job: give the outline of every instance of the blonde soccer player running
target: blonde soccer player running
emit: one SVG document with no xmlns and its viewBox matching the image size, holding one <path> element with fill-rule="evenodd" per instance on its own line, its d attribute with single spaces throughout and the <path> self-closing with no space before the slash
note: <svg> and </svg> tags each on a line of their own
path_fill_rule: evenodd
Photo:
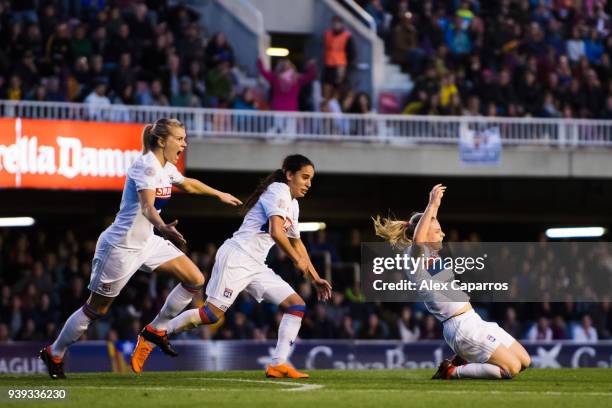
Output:
<svg viewBox="0 0 612 408">
<path fill-rule="evenodd" d="M 52 379 L 65 378 L 63 360 L 67 348 L 78 340 L 92 322 L 107 313 L 113 301 L 137 270 L 152 271 L 171 274 L 182 282 L 172 290 L 156 318 L 139 335 L 139 343 L 151 351 L 156 344 L 167 354 L 177 355 L 167 340 L 166 329 L 168 322 L 186 307 L 203 286 L 204 277 L 195 264 L 170 241 L 183 245 L 187 242 L 176 229 L 177 221 L 165 223 L 159 213 L 171 196 L 172 186 L 176 186 L 189 193 L 211 195 L 227 204 L 235 206 L 241 204 L 240 200 L 229 194 L 214 189 L 195 179 L 184 177 L 175 167 L 180 156 L 187 146 L 184 126 L 178 120 L 162 118 L 143 127 L 143 152 L 128 169 L 119 211 L 114 221 L 100 236 L 96 245 L 89 286 L 91 293 L 86 303 L 69 317 L 56 340 L 40 351 L 40 357 L 46 365 Z M 163 238 L 154 234 L 156 228 Z M 135 371 L 139 371 L 137 366 L 132 365 Z"/>
<path fill-rule="evenodd" d="M 273 363 L 266 368 L 266 376 L 277 378 L 309 378 L 308 374 L 302 373 L 286 363 L 292 345 L 297 337 L 305 310 L 305 303 L 292 287 L 264 263 L 273 244 L 278 245 L 293 261 L 297 269 L 310 278 L 315 286 L 319 300 L 328 300 L 331 296 L 331 285 L 318 275 L 300 238 L 298 226 L 299 210 L 298 199 L 303 198 L 310 188 L 314 175 L 314 166 L 309 159 L 301 155 L 290 155 L 285 158 L 281 168 L 270 174 L 258 187 L 245 204 L 246 215 L 240 228 L 218 250 L 209 283 L 206 290 L 207 300 L 201 308 L 186 311 L 170 321 L 167 328 L 168 334 L 181 332 L 198 326 L 217 322 L 232 305 L 241 291 L 245 290 L 258 301 L 266 300 L 281 307 L 285 311 L 278 330 L 278 340 L 273 355 Z"/>
<path fill-rule="evenodd" d="M 511 379 L 531 364 L 530 357 L 522 345 L 496 323 L 483 321 L 468 301 L 441 300 L 435 296 L 424 301 L 426 307 L 443 325 L 443 335 L 446 342 L 456 354 L 452 359 L 445 359 L 431 379 L 458 379 L 469 378 L 492 379 Z M 429 202 L 424 212 L 413 214 L 408 221 L 404 221 L 378 217 L 374 220 L 375 233 L 397 247 L 405 247 L 410 254 L 411 247 L 418 247 L 424 254 L 426 258 L 436 258 L 441 247 L 445 235 L 437 218 L 439 207 L 446 190 L 445 186 L 439 184 L 434 186 L 429 195 Z M 441 271 L 442 276 L 449 271 Z"/>
</svg>

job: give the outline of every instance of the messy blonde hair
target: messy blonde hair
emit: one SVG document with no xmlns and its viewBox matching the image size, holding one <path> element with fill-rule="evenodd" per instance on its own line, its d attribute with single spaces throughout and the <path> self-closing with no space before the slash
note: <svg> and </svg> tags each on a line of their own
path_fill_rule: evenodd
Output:
<svg viewBox="0 0 612 408">
<path fill-rule="evenodd" d="M 382 238 L 396 248 L 403 249 L 411 245 L 415 229 L 423 213 L 413 213 L 408 221 L 399 220 L 395 219 L 391 216 L 385 217 L 377 216 L 372 218 L 376 235 Z"/>
</svg>

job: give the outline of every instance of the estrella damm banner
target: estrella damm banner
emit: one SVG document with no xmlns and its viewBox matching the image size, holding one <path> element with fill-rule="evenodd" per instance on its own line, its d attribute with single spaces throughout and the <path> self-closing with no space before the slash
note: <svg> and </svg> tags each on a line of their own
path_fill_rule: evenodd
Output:
<svg viewBox="0 0 612 408">
<path fill-rule="evenodd" d="M 43 120 L 12 118 L 0 118 L 0 188 L 27 188 L 93 190 L 119 190 L 123 188 L 128 168 L 138 156 L 142 154 L 142 134 L 143 124 L 72 121 L 64 120 Z M 182 157 L 178 164 L 179 171 L 184 172 L 184 162 Z"/>
</svg>

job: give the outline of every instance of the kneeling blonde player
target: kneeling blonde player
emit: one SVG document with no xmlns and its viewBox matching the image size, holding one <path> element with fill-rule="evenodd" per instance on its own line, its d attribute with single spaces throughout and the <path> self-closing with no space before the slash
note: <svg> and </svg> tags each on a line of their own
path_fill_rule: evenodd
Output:
<svg viewBox="0 0 612 408">
<path fill-rule="evenodd" d="M 238 231 L 220 247 L 216 255 L 211 277 L 206 290 L 207 300 L 202 308 L 187 310 L 169 322 L 168 334 L 181 332 L 198 326 L 217 322 L 234 302 L 240 292 L 245 290 L 258 301 L 266 300 L 281 307 L 285 312 L 279 325 L 277 345 L 274 352 L 272 364 L 267 367 L 266 376 L 278 378 L 309 378 L 308 374 L 302 373 L 286 363 L 292 345 L 297 337 L 305 310 L 305 303 L 292 287 L 265 264 L 268 252 L 275 243 L 285 252 L 304 275 L 311 277 L 320 301 L 331 298 L 331 286 L 327 281 L 319 277 L 300 238 L 298 226 L 299 208 L 297 199 L 304 197 L 311 186 L 315 168 L 309 159 L 301 155 L 292 155 L 285 158 L 282 167 L 271 174 L 263 181 L 245 204 L 246 215 Z"/>
<path fill-rule="evenodd" d="M 169 343 L 165 331 L 167 323 L 188 305 L 204 285 L 204 277 L 195 264 L 169 240 L 185 245 L 185 240 L 176 228 L 177 221 L 166 224 L 160 216 L 161 207 L 169 201 L 173 184 L 186 192 L 215 196 L 225 203 L 236 206 L 242 203 L 232 195 L 218 191 L 195 179 L 183 177 L 175 166 L 186 145 L 186 135 L 184 127 L 178 120 L 164 118 L 143 127 L 143 155 L 139 156 L 128 170 L 119 211 L 114 221 L 99 237 L 94 256 L 89 286 L 91 294 L 86 303 L 68 318 L 55 342 L 40 351 L 40 357 L 46 365 L 52 379 L 64 378 L 63 357 L 68 347 L 79 339 L 93 321 L 107 313 L 113 301 L 137 270 L 153 271 L 171 274 L 181 281 L 168 296 L 159 314 L 139 335 L 139 344 L 150 351 L 157 344 L 166 354 L 177 355 Z M 165 237 L 154 235 L 154 228 Z M 133 369 L 138 372 L 140 367 L 133 364 Z"/>
<path fill-rule="evenodd" d="M 427 308 L 443 325 L 443 336 L 447 343 L 456 354 L 452 359 L 443 360 L 432 379 L 458 379 L 469 378 L 492 379 L 511 379 L 531 364 L 530 357 L 522 345 L 504 330 L 495 323 L 483 321 L 468 301 L 456 301 L 457 299 L 442 301 L 440 296 L 427 299 L 424 303 Z M 414 255 L 413 249 L 417 248 L 425 253 L 426 258 L 435 258 L 442 245 L 442 241 L 445 235 L 437 219 L 437 215 L 446 187 L 436 184 L 430 193 L 428 205 L 424 212 L 413 214 L 408 222 L 377 217 L 374 221 L 375 233 L 395 246 L 405 247 Z"/>
</svg>

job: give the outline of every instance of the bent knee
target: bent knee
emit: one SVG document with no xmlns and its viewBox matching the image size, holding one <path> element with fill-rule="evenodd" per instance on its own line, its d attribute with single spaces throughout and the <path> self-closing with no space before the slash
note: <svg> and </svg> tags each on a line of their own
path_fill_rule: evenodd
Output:
<svg viewBox="0 0 612 408">
<path fill-rule="evenodd" d="M 517 360 L 511 362 L 507 364 L 502 365 L 501 367 L 504 371 L 503 376 L 507 378 L 512 378 L 519 374 L 522 370 L 522 366 L 521 362 L 517 359 Z"/>
<path fill-rule="evenodd" d="M 531 357 L 528 355 L 521 357 L 521 369 L 524 370 L 530 367 L 531 363 Z"/>
</svg>

